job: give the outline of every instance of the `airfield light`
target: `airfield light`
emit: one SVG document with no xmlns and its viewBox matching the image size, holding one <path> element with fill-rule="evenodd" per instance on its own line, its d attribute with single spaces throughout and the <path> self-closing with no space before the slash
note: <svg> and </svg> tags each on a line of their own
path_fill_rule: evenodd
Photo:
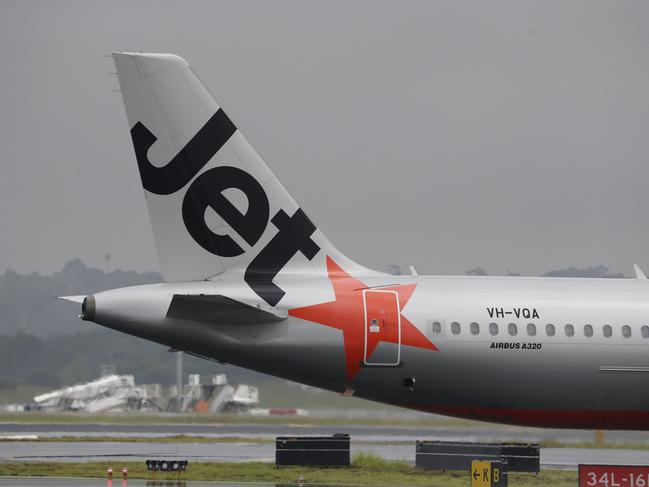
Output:
<svg viewBox="0 0 649 487">
<path fill-rule="evenodd" d="M 153 472 L 161 471 L 166 472 L 182 472 L 186 471 L 188 464 L 188 460 L 160 460 L 150 459 L 145 462 L 148 471 Z"/>
</svg>

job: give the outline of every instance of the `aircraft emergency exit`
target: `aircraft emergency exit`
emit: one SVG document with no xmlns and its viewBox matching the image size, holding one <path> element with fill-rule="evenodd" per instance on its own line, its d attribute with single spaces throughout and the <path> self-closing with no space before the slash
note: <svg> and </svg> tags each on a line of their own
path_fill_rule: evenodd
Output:
<svg viewBox="0 0 649 487">
<path fill-rule="evenodd" d="M 454 276 L 395 276 L 373 271 L 353 261 L 337 250 L 294 200 L 182 58 L 173 54 L 113 53 L 131 135 L 165 282 L 106 291 L 83 297 L 65 298 L 83 303 L 81 318 L 199 356 L 232 364 L 333 391 L 400 406 L 453 416 L 531 426 L 615 429 L 649 429 L 649 283 L 638 270 L 638 280 Z"/>
</svg>

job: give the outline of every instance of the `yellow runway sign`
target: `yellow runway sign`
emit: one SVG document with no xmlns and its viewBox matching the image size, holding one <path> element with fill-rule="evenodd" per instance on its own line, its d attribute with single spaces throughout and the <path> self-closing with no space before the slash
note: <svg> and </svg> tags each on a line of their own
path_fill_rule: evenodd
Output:
<svg viewBox="0 0 649 487">
<path fill-rule="evenodd" d="M 471 487 L 492 487 L 491 478 L 491 462 L 487 461 L 474 460 L 471 464 Z"/>
<path fill-rule="evenodd" d="M 502 487 L 506 486 L 506 481 L 503 475 L 502 463 L 489 461 L 475 460 L 471 462 L 471 487 Z"/>
</svg>

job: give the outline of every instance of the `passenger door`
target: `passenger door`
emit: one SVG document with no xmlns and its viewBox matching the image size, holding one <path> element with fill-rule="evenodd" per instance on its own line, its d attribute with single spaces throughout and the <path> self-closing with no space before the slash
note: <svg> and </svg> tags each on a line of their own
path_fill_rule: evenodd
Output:
<svg viewBox="0 0 649 487">
<path fill-rule="evenodd" d="M 364 366 L 398 366 L 400 362 L 401 342 L 401 325 L 399 299 L 398 292 L 390 290 L 365 289 L 363 293 L 364 311 Z M 380 355 L 376 356 L 376 350 L 382 342 L 388 342 L 388 347 L 383 346 Z"/>
</svg>

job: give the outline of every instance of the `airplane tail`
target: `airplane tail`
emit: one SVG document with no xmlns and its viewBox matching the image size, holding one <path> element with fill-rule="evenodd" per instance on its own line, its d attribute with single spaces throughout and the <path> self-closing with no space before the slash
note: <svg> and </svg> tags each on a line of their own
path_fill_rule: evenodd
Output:
<svg viewBox="0 0 649 487">
<path fill-rule="evenodd" d="M 166 281 L 191 281 L 208 279 L 227 270 L 241 270 L 253 290 L 271 305 L 277 304 L 283 294 L 272 281 L 280 273 L 313 273 L 326 276 L 326 256 L 330 257 L 348 271 L 356 274 L 371 272 L 342 255 L 314 225 L 192 71 L 186 60 L 174 55 L 117 52 L 113 54 L 162 270 Z"/>
</svg>

